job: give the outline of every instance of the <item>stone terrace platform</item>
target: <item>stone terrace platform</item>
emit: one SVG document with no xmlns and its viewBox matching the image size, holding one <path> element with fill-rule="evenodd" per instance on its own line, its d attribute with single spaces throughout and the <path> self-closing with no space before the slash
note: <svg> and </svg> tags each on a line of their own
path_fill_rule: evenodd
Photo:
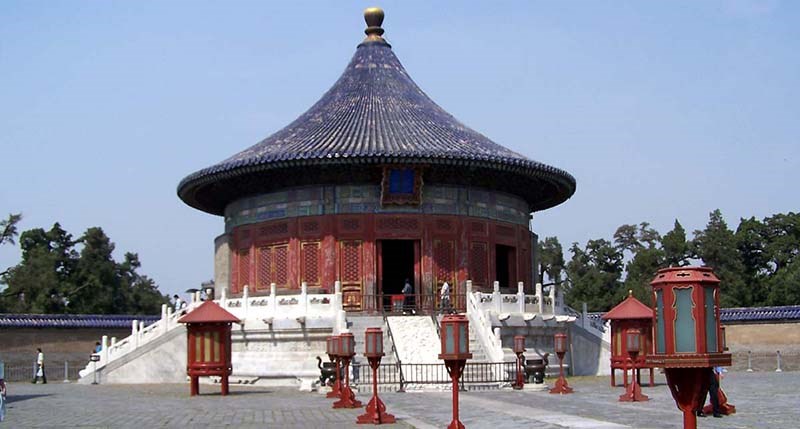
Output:
<svg viewBox="0 0 800 429">
<path fill-rule="evenodd" d="M 304 393 L 294 390 L 257 387 L 232 386 L 232 395 L 219 398 L 217 386 L 202 385 L 200 390 L 206 394 L 190 399 L 188 385 L 81 385 L 52 382 L 46 385 L 23 383 L 9 383 L 9 405 L 6 422 L 0 423 L 0 428 L 155 428 L 216 428 L 220 427 L 263 428 L 337 428 L 366 427 L 355 423 L 355 419 L 363 410 L 332 410 L 332 401 L 317 393 Z M 608 385 L 608 377 L 579 377 L 570 380 L 577 393 L 563 396 L 551 395 L 545 392 L 490 391 L 462 393 L 461 417 L 467 428 L 503 429 L 508 428 L 682 428 L 682 419 L 661 376 L 656 387 L 643 389 L 652 401 L 632 404 L 616 402 L 622 387 L 611 389 Z M 710 417 L 698 420 L 699 428 L 795 428 L 800 418 L 799 400 L 800 372 L 728 373 L 722 385 L 737 408 L 737 414 L 719 419 Z M 399 417 L 399 423 L 385 427 L 442 428 L 450 421 L 450 392 L 417 393 L 382 393 L 389 412 Z M 360 393 L 359 399 L 366 403 L 369 397 Z"/>
</svg>

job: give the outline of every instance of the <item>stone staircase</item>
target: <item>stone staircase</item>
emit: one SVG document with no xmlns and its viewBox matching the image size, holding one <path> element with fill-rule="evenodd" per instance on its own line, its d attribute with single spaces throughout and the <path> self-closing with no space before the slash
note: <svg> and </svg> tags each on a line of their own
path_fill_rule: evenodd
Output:
<svg viewBox="0 0 800 429">
<path fill-rule="evenodd" d="M 471 323 L 469 326 L 469 343 L 470 351 L 473 356 L 470 362 L 491 362 L 486 352 L 481 344 L 477 339 L 477 335 L 475 332 L 474 327 Z"/>
<path fill-rule="evenodd" d="M 347 326 L 349 331 L 353 333 L 355 341 L 355 349 L 356 355 L 355 360 L 356 366 L 351 369 L 351 387 L 359 393 L 372 393 L 372 373 L 367 360 L 364 356 L 365 348 L 365 332 L 367 328 L 380 327 L 383 332 L 383 342 L 384 356 L 381 360 L 381 366 L 379 374 L 379 381 L 384 380 L 396 381 L 400 379 L 399 370 L 396 366 L 395 346 L 388 333 L 387 325 L 383 316 L 363 315 L 355 313 L 347 316 Z M 379 391 L 393 392 L 397 390 L 398 383 L 383 385 L 379 384 Z"/>
<path fill-rule="evenodd" d="M 359 363 L 366 363 L 366 358 L 364 358 L 365 348 L 365 332 L 367 328 L 381 328 L 383 332 L 383 347 L 385 355 L 380 362 L 385 363 L 396 363 L 394 349 L 394 345 L 389 336 L 387 331 L 387 327 L 383 316 L 359 315 L 348 315 L 347 320 L 348 330 L 354 335 L 356 359 Z"/>
</svg>

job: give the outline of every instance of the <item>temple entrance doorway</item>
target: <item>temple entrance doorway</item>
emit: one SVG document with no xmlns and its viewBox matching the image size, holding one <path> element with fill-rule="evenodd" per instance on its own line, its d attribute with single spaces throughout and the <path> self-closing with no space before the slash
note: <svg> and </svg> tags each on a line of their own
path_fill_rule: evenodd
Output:
<svg viewBox="0 0 800 429">
<path fill-rule="evenodd" d="M 395 312 L 403 311 L 402 292 L 406 278 L 411 283 L 414 297 L 419 294 L 420 276 L 420 245 L 418 240 L 378 240 L 377 245 L 378 249 L 378 293 L 381 297 L 383 308 Z M 405 305 L 407 311 L 415 305 L 415 298 L 413 297 Z"/>
<path fill-rule="evenodd" d="M 516 256 L 514 247 L 502 245 L 496 245 L 495 260 L 495 265 L 496 271 L 495 276 L 495 280 L 499 282 L 501 288 L 505 289 L 513 286 L 516 282 Z"/>
</svg>

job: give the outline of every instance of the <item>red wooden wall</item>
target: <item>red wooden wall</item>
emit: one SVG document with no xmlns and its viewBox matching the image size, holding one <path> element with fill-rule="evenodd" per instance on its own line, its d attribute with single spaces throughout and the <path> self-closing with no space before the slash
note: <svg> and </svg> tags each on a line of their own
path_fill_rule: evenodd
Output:
<svg viewBox="0 0 800 429">
<path fill-rule="evenodd" d="M 240 226 L 232 230 L 230 291 L 232 295 L 241 294 L 243 285 L 248 284 L 252 295 L 269 294 L 269 286 L 273 281 L 279 289 L 298 289 L 302 281 L 307 282 L 310 289 L 325 288 L 332 292 L 334 280 L 341 280 L 345 307 L 360 308 L 363 294 L 376 294 L 378 265 L 376 240 L 391 239 L 418 240 L 420 244 L 421 284 L 420 293 L 432 293 L 444 280 L 451 284 L 453 293 L 460 294 L 466 280 L 471 279 L 476 290 L 490 291 L 494 280 L 496 244 L 513 247 L 510 264 L 509 287 L 515 291 L 517 281 L 523 281 L 527 290 L 532 290 L 531 249 L 531 235 L 526 226 L 465 216 L 404 214 L 354 214 L 299 217 Z"/>
</svg>

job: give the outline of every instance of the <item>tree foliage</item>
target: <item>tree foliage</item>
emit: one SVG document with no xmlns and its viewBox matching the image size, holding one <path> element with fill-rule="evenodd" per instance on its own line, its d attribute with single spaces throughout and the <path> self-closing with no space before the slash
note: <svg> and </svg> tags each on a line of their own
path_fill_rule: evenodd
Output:
<svg viewBox="0 0 800 429">
<path fill-rule="evenodd" d="M 726 307 L 800 304 L 800 214 L 794 213 L 778 214 L 759 220 L 755 218 L 741 219 L 735 231 L 730 229 L 718 209 L 709 214 L 709 220 L 704 229 L 695 231 L 692 239 L 687 240 L 686 231 L 676 218 L 672 230 L 662 236 L 646 222 L 621 225 L 613 234 L 613 243 L 603 239 L 590 240 L 584 248 L 575 242 L 570 249 L 571 259 L 566 264 L 567 289 L 566 302 L 577 309 L 585 301 L 591 311 L 607 311 L 626 297 L 629 289 L 642 302 L 650 304 L 650 284 L 658 269 L 671 266 L 704 265 L 711 267 L 721 281 L 721 305 Z M 559 241 L 551 236 L 539 247 L 543 260 L 539 267 L 542 272 L 549 270 L 551 263 L 544 261 L 545 254 L 553 255 L 552 246 Z"/>
<path fill-rule="evenodd" d="M 168 298 L 159 292 L 154 281 L 136 272 L 141 265 L 136 254 L 126 253 L 123 263 L 117 263 L 113 258 L 114 245 L 100 227 L 89 228 L 77 241 L 57 223 L 48 231 L 38 228 L 23 232 L 19 238 L 22 257 L 20 263 L 9 269 L 1 281 L 8 286 L 0 295 L 0 312 L 29 313 L 127 314 L 159 314 L 161 303 L 168 303 Z"/>
<path fill-rule="evenodd" d="M 614 303 L 614 295 L 619 289 L 623 265 L 623 256 L 621 251 L 610 242 L 604 239 L 590 240 L 583 249 L 576 242 L 571 246 L 572 259 L 567 263 L 566 270 L 570 282 L 568 292 L 565 297 L 567 304 L 575 308 L 580 308 L 581 303 L 586 302 L 589 309 L 609 309 Z"/>
<path fill-rule="evenodd" d="M 539 258 L 539 278 L 543 283 L 556 284 L 560 284 L 562 281 L 565 264 L 562 246 L 556 237 L 546 237 L 543 241 L 537 242 Z M 547 277 L 547 282 L 544 281 Z"/>
</svg>

